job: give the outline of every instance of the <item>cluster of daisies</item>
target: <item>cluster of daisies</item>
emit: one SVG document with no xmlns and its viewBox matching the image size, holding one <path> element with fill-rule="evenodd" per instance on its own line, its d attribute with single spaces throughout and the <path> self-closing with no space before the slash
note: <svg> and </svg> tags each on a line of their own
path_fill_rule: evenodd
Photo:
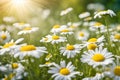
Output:
<svg viewBox="0 0 120 80">
<path fill-rule="evenodd" d="M 27 40 L 29 40 L 28 36 L 24 38 L 20 38 L 16 40 L 12 39 L 12 32 L 7 31 L 7 26 L 6 28 L 1 30 L 0 33 L 0 59 L 1 57 L 0 64 L 0 76 L 1 80 L 24 80 L 22 79 L 32 80 L 36 79 L 37 80 L 42 78 L 42 80 L 46 79 L 51 80 L 104 80 L 102 79 L 107 80 L 111 79 L 116 80 L 120 80 L 120 55 L 119 57 L 120 49 L 119 45 L 120 41 L 120 26 L 118 25 L 107 25 L 97 21 L 93 21 L 93 19 L 107 17 L 105 16 L 110 15 L 111 18 L 117 15 L 111 10 L 108 10 L 104 11 L 95 12 L 93 17 L 91 17 L 91 13 L 89 12 L 84 12 L 82 13 L 78 16 L 81 20 L 78 22 L 73 23 L 71 22 L 66 23 L 68 24 L 63 25 L 57 24 L 52 27 L 49 34 L 41 38 L 39 43 L 45 45 L 43 46 L 36 46 L 33 44 L 28 43 L 29 41 L 25 43 L 24 42 L 25 38 L 28 38 Z M 11 26 L 18 31 L 16 36 L 23 35 L 21 36 L 27 35 L 31 35 L 31 33 L 39 31 L 39 27 L 31 27 L 31 25 L 27 23 L 15 23 Z M 66 15 L 73 10 L 73 8 L 69 8 L 67 9 L 62 11 L 60 14 L 61 17 Z M 7 22 L 9 22 L 14 19 L 3 19 Z M 7 57 L 8 61 L 4 62 L 4 58 L 6 60 Z M 85 27 L 80 27 L 83 26 Z"/>
</svg>

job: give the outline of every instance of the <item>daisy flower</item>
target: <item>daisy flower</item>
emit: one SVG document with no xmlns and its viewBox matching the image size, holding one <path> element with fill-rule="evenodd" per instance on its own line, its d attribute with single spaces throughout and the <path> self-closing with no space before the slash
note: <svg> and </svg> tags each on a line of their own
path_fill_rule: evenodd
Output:
<svg viewBox="0 0 120 80">
<path fill-rule="evenodd" d="M 10 53 L 8 52 L 12 52 L 13 54 L 13 50 L 19 46 L 20 45 L 16 45 L 19 43 L 23 41 L 25 39 L 21 38 L 17 40 L 16 41 L 12 40 L 11 41 L 6 43 L 2 46 L 0 46 L 1 50 L 0 48 L 0 55 L 2 55 L 7 52 Z"/>
<path fill-rule="evenodd" d="M 65 61 L 61 61 L 60 64 L 61 65 L 55 64 L 54 63 L 54 67 L 50 67 L 50 70 L 48 70 L 48 73 L 54 74 L 52 75 L 52 79 L 54 76 L 54 80 L 71 80 L 71 78 L 72 78 L 76 77 L 74 76 L 78 74 L 79 76 L 80 72 L 76 71 L 74 71 L 75 68 L 72 64 L 72 62 L 70 62 L 66 65 Z"/>
<path fill-rule="evenodd" d="M 99 29 L 102 30 L 106 29 L 105 28 L 105 27 L 102 23 L 98 22 L 95 22 L 91 24 L 90 29 L 91 31 L 95 31 Z"/>
<path fill-rule="evenodd" d="M 70 7 L 66 9 L 61 11 L 60 16 L 66 15 L 67 14 L 73 10 L 74 9 Z"/>
<path fill-rule="evenodd" d="M 107 49 L 107 48 L 102 49 L 102 47 L 98 47 L 100 48 L 96 48 L 93 52 L 93 50 L 89 50 L 88 52 L 84 52 L 84 54 L 82 56 L 81 60 L 83 63 L 87 63 L 95 68 L 95 67 L 100 66 L 105 66 L 109 64 L 113 63 L 114 58 L 111 57 L 113 56 L 112 53 L 108 52 Z"/>
<path fill-rule="evenodd" d="M 23 28 L 24 29 L 20 31 L 19 30 L 18 35 L 31 33 L 36 31 L 40 28 L 36 27 L 27 27 Z"/>
<path fill-rule="evenodd" d="M 115 33 L 111 35 L 111 40 L 114 42 L 120 42 L 120 33 Z"/>
<path fill-rule="evenodd" d="M 91 38 L 86 42 L 82 42 L 84 43 L 84 47 L 87 47 L 88 50 L 93 50 L 97 48 L 97 47 L 104 46 L 103 40 L 104 42 L 104 36 L 100 36 L 102 37 L 97 38 L 99 39 L 95 38 Z"/>
<path fill-rule="evenodd" d="M 114 62 L 113 65 L 108 68 L 110 69 L 106 71 L 105 75 L 111 77 L 109 78 L 113 78 L 115 80 L 120 80 L 120 65 L 116 65 Z"/>
<path fill-rule="evenodd" d="M 9 41 L 11 36 L 10 37 L 10 33 L 7 31 L 4 31 L 0 32 L 0 37 L 1 43 L 5 43 Z"/>
<path fill-rule="evenodd" d="M 41 37 L 43 38 L 39 41 L 41 42 L 45 42 L 46 43 L 50 42 L 49 36 L 50 37 L 52 36 L 48 35 L 44 37 Z"/>
<path fill-rule="evenodd" d="M 111 10 L 109 9 L 105 11 L 96 12 L 94 16 L 94 18 L 98 18 L 96 17 L 100 18 L 104 15 L 110 15 L 112 17 L 117 15 Z"/>
<path fill-rule="evenodd" d="M 12 63 L 11 66 L 12 69 L 14 74 L 15 74 L 14 77 L 16 79 L 22 79 L 24 77 L 22 76 L 24 73 L 24 66 L 23 68 L 22 64 L 18 63 Z"/>
<path fill-rule="evenodd" d="M 88 39 L 89 35 L 89 33 L 87 31 L 83 30 L 79 31 L 76 33 L 76 38 L 79 40 L 84 41 Z"/>
<path fill-rule="evenodd" d="M 19 29 L 23 29 L 25 27 L 30 26 L 30 24 L 22 22 L 20 23 L 14 23 L 13 26 Z"/>
<path fill-rule="evenodd" d="M 36 58 L 40 58 L 44 53 L 48 53 L 47 52 L 45 47 L 37 47 L 33 45 L 23 45 L 19 47 L 16 51 L 14 55 L 15 58 L 18 57 L 21 59 L 22 59 L 26 56 L 32 56 Z"/>
<path fill-rule="evenodd" d="M 54 25 L 52 29 L 51 28 L 50 32 L 55 33 L 55 34 L 60 32 L 61 26 L 57 24 L 55 25 Z"/>
<path fill-rule="evenodd" d="M 50 60 L 52 58 L 52 54 L 48 54 L 45 58 L 46 61 Z"/>
<path fill-rule="evenodd" d="M 85 13 L 81 13 L 79 16 L 80 20 L 81 19 L 85 18 L 91 15 L 90 14 L 89 12 L 83 12 Z"/>
<path fill-rule="evenodd" d="M 73 58 L 78 52 L 79 54 L 82 47 L 78 44 L 73 45 L 67 44 L 66 47 L 61 47 L 60 50 L 61 54 L 63 54 L 63 56 L 67 56 L 67 58 Z"/>
<path fill-rule="evenodd" d="M 57 43 L 55 44 L 57 44 L 61 42 L 66 42 L 66 40 L 67 42 L 66 37 L 64 37 L 56 35 L 49 35 L 48 38 L 51 42 L 53 44 Z"/>
<path fill-rule="evenodd" d="M 61 28 L 60 33 L 62 35 L 68 35 L 66 34 L 70 35 L 74 33 L 70 28 Z"/>
</svg>

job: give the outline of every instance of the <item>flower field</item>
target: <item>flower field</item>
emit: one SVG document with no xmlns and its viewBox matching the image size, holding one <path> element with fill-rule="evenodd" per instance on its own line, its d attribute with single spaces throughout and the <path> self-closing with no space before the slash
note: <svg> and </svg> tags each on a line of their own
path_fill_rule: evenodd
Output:
<svg viewBox="0 0 120 80">
<path fill-rule="evenodd" d="M 32 14 L 37 16 L 32 16 L 27 19 L 28 16 L 25 16 L 28 13 L 18 13 L 22 16 L 10 16 L 6 15 L 1 17 L 0 24 L 0 80 L 120 80 L 120 29 L 119 18 L 119 12 L 105 7 L 107 6 L 97 3 L 90 3 L 86 5 L 86 10 L 82 11 L 75 15 L 75 11 L 76 9 L 70 6 L 63 9 L 63 8 L 53 12 L 52 9 L 40 9 Z M 20 7 L 26 9 L 21 6 L 23 2 L 15 2 L 18 0 L 13 0 L 16 5 L 14 6 Z M 22 17 L 23 14 L 25 17 Z"/>
</svg>

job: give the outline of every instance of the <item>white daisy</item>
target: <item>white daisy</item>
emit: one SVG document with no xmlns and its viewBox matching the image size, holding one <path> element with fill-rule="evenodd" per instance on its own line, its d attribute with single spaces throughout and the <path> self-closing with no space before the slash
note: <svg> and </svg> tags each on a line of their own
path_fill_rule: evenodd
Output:
<svg viewBox="0 0 120 80">
<path fill-rule="evenodd" d="M 94 18 L 98 18 L 96 17 L 100 18 L 104 15 L 110 15 L 112 17 L 117 15 L 111 10 L 109 9 L 106 11 L 104 11 L 96 12 Z"/>
<path fill-rule="evenodd" d="M 26 27 L 30 26 L 30 24 L 22 22 L 20 23 L 14 23 L 13 26 L 19 29 L 24 29 L 22 28 Z"/>
<path fill-rule="evenodd" d="M 61 26 L 57 24 L 58 25 L 54 25 L 52 29 L 51 28 L 50 32 L 55 33 L 55 34 L 60 32 Z"/>
<path fill-rule="evenodd" d="M 36 31 L 40 28 L 37 27 L 27 27 L 23 28 L 23 30 L 18 32 L 18 35 L 24 34 L 28 34 Z"/>
<path fill-rule="evenodd" d="M 99 29 L 102 30 L 106 29 L 105 28 L 105 27 L 102 23 L 98 22 L 95 22 L 91 24 L 90 29 L 91 31 L 95 31 Z"/>
<path fill-rule="evenodd" d="M 10 33 L 7 31 L 4 31 L 0 32 L 0 37 L 1 43 L 5 43 L 9 41 L 11 36 L 10 37 Z"/>
<path fill-rule="evenodd" d="M 33 45 L 24 45 L 20 46 L 17 50 L 16 48 L 16 51 L 14 55 L 15 58 L 18 57 L 21 59 L 22 59 L 26 56 L 32 56 L 36 58 L 40 58 L 44 53 L 48 53 L 47 52 L 45 47 L 37 47 Z"/>
<path fill-rule="evenodd" d="M 48 36 L 42 37 L 43 38 L 39 41 L 41 42 L 45 42 L 46 43 L 50 42 L 50 38 L 49 40 L 50 35 L 46 35 Z"/>
<path fill-rule="evenodd" d="M 66 9 L 62 11 L 61 10 L 60 16 L 62 16 L 67 14 L 73 10 L 74 9 L 70 7 Z"/>
<path fill-rule="evenodd" d="M 89 35 L 89 33 L 85 30 L 80 30 L 82 31 L 78 31 L 76 34 L 76 38 L 79 40 L 84 41 L 88 39 Z"/>
<path fill-rule="evenodd" d="M 102 47 L 99 47 L 99 50 L 97 47 L 94 51 L 92 50 L 87 51 L 89 52 L 84 52 L 84 54 L 82 56 L 81 60 L 83 63 L 87 63 L 95 68 L 95 67 L 100 66 L 105 66 L 109 64 L 113 63 L 114 58 L 111 57 L 113 56 L 112 53 L 108 52 L 107 49 L 107 48 L 102 49 Z"/>
<path fill-rule="evenodd" d="M 13 40 L 9 41 L 11 42 L 6 43 L 2 46 L 0 46 L 1 50 L 0 48 L 0 55 L 2 55 L 7 52 L 11 54 L 13 54 L 13 50 L 19 46 L 20 45 L 16 45 L 25 39 L 21 38 L 15 41 Z"/>
<path fill-rule="evenodd" d="M 60 30 L 60 34 L 63 35 L 68 35 L 66 34 L 70 35 L 74 33 L 70 28 L 61 28 Z"/>
<path fill-rule="evenodd" d="M 91 15 L 90 14 L 89 12 L 83 12 L 85 13 L 81 13 L 79 16 L 80 20 L 81 19 L 85 18 Z"/>
<path fill-rule="evenodd" d="M 67 42 L 66 37 L 64 37 L 56 35 L 49 35 L 48 38 L 51 42 L 53 44 L 57 43 L 55 44 L 57 44 L 61 42 L 66 42 L 66 40 Z"/>
<path fill-rule="evenodd" d="M 72 62 L 70 62 L 66 65 L 65 61 L 61 61 L 60 64 L 61 65 L 55 64 L 53 65 L 56 67 L 50 67 L 50 70 L 47 72 L 53 74 L 52 77 L 54 77 L 54 80 L 71 80 L 71 78 L 74 78 L 77 73 L 79 76 L 80 72 L 76 71 L 74 71 L 75 68 L 72 64 Z"/>
<path fill-rule="evenodd" d="M 79 54 L 82 47 L 78 44 L 73 45 L 67 44 L 66 47 L 61 47 L 60 50 L 61 54 L 63 54 L 63 56 L 67 56 L 67 58 L 73 58 L 78 52 Z"/>
<path fill-rule="evenodd" d="M 111 35 L 111 40 L 114 42 L 120 42 L 120 33 L 115 33 Z"/>
</svg>

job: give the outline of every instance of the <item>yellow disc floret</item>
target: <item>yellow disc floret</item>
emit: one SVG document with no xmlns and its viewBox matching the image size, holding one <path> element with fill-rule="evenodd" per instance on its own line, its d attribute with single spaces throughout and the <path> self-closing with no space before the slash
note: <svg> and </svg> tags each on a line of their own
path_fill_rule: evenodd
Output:
<svg viewBox="0 0 120 80">
<path fill-rule="evenodd" d="M 92 38 L 87 41 L 89 42 L 96 42 L 98 40 L 96 38 Z"/>
<path fill-rule="evenodd" d="M 26 27 L 22 30 L 28 31 L 26 30 L 31 30 L 33 28 L 29 27 Z"/>
<path fill-rule="evenodd" d="M 69 30 L 68 29 L 65 29 L 61 30 L 61 32 L 69 32 Z"/>
<path fill-rule="evenodd" d="M 116 34 L 115 33 L 114 38 L 120 40 L 120 34 Z"/>
<path fill-rule="evenodd" d="M 53 40 L 58 40 L 60 37 L 56 35 L 55 35 L 53 36 L 52 37 Z"/>
<path fill-rule="evenodd" d="M 12 66 L 13 69 L 15 69 L 19 67 L 20 66 L 16 63 L 13 63 Z"/>
<path fill-rule="evenodd" d="M 69 50 L 74 50 L 76 48 L 72 45 L 67 45 L 66 49 Z"/>
<path fill-rule="evenodd" d="M 4 41 L 7 37 L 5 34 L 2 34 L 1 37 Z"/>
<path fill-rule="evenodd" d="M 114 74 L 118 76 L 120 76 L 120 66 L 116 66 L 114 69 Z"/>
<path fill-rule="evenodd" d="M 93 55 L 92 59 L 97 62 L 101 62 L 105 60 L 105 57 L 101 54 L 99 53 L 97 53 Z"/>
<path fill-rule="evenodd" d="M 3 44 L 3 48 L 8 48 L 16 44 L 12 42 L 8 43 L 7 42 L 4 46 Z"/>
<path fill-rule="evenodd" d="M 36 50 L 36 47 L 33 45 L 24 45 L 26 46 L 22 46 L 20 49 L 20 51 L 24 51 L 22 52 L 26 51 L 29 51 Z"/>
<path fill-rule="evenodd" d="M 71 73 L 70 72 L 67 68 L 61 68 L 59 72 L 59 73 L 63 75 L 67 75 Z"/>
<path fill-rule="evenodd" d="M 54 29 L 59 28 L 60 28 L 60 25 L 54 25 L 53 28 L 56 28 Z"/>
<path fill-rule="evenodd" d="M 94 50 L 96 47 L 97 49 L 97 45 L 92 43 L 90 44 L 88 44 L 87 49 L 90 50 Z"/>
<path fill-rule="evenodd" d="M 82 33 L 81 31 L 79 34 L 80 37 L 83 37 L 84 35 L 83 31 Z"/>
<path fill-rule="evenodd" d="M 96 27 L 100 27 L 102 24 L 98 22 L 97 22 L 93 25 Z"/>
</svg>

